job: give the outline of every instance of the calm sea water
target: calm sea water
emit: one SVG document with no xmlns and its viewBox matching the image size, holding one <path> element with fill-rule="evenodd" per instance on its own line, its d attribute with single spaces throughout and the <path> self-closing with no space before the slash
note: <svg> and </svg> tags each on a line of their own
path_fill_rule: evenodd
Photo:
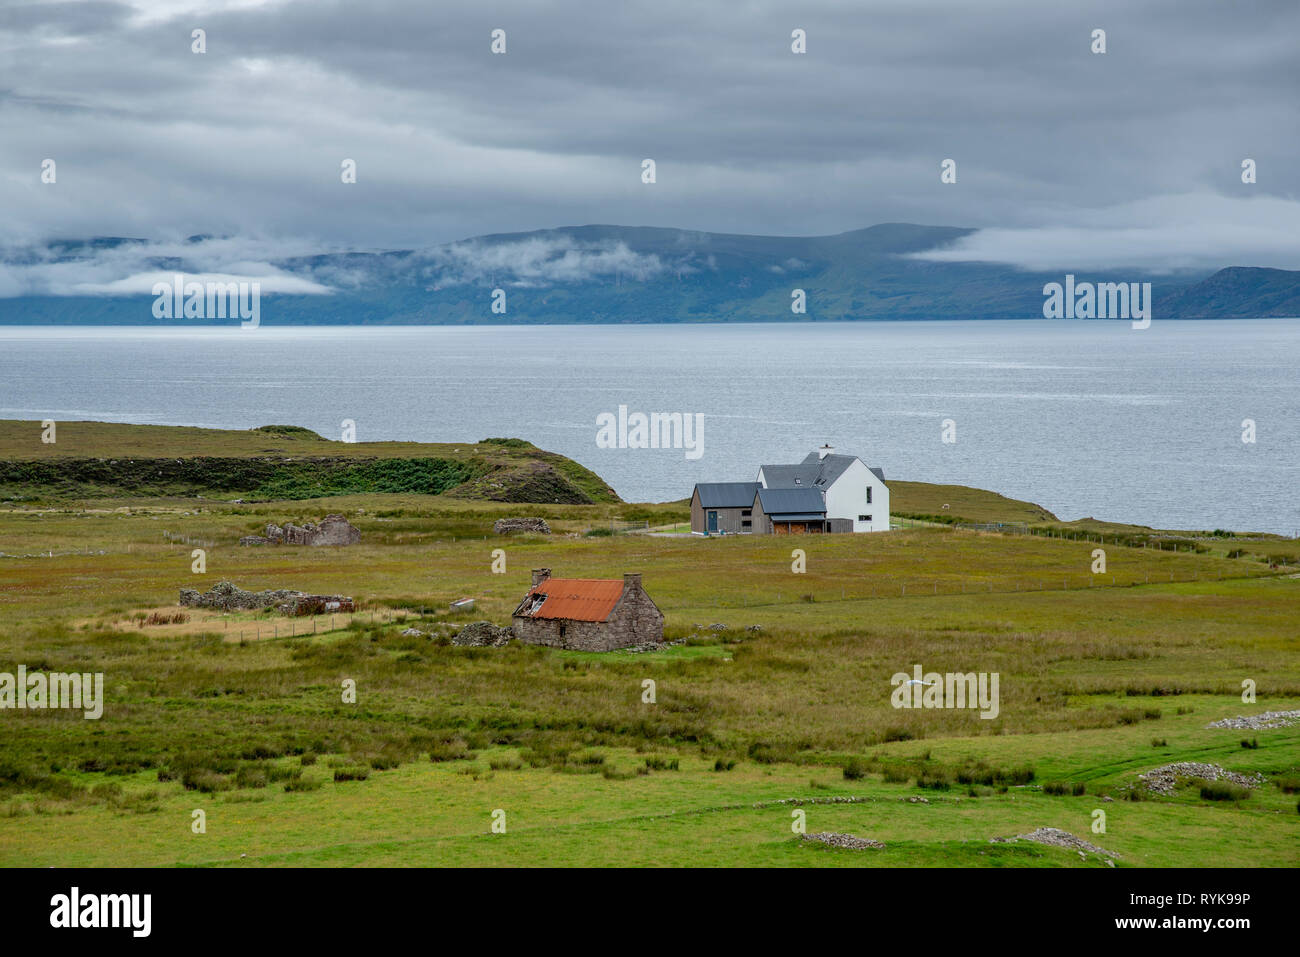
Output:
<svg viewBox="0 0 1300 957">
<path fill-rule="evenodd" d="M 1300 320 L 1163 322 L 1135 331 L 1128 323 L 1058 321 L 616 326 L 189 329 L 0 327 L 0 418 L 81 419 L 244 428 L 273 423 L 300 424 L 337 439 L 343 419 L 355 419 L 358 440 L 472 441 L 489 436 L 518 436 L 576 459 L 604 476 L 626 500 L 684 499 L 698 480 L 751 480 L 763 462 L 794 461 L 825 441 L 885 470 L 886 477 L 977 486 L 1038 502 L 1065 519 L 1088 517 L 1166 527 L 1254 529 L 1296 534 L 1300 525 Z M 601 449 L 596 446 L 596 417 L 624 405 L 631 411 L 704 413 L 703 456 L 691 461 L 682 450 Z M 1256 422 L 1257 442 L 1241 441 L 1246 418 Z M 955 422 L 956 443 L 942 442 L 944 419 Z"/>
</svg>

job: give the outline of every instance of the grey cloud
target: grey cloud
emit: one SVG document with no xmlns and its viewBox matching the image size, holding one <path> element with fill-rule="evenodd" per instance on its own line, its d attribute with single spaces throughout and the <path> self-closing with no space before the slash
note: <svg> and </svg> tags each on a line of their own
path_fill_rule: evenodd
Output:
<svg viewBox="0 0 1300 957">
<path fill-rule="evenodd" d="M 97 245 L 72 249 L 59 246 L 31 246 L 0 248 L 0 299 L 32 295 L 68 296 L 91 295 L 126 295 L 148 293 L 156 281 L 170 282 L 173 275 L 180 272 L 195 282 L 236 280 L 259 281 L 264 293 L 328 294 L 331 288 L 314 277 L 292 275 L 270 261 L 296 255 L 307 255 L 324 250 L 314 246 L 255 240 L 222 238 L 196 241 L 133 242 L 110 246 Z"/>
<path fill-rule="evenodd" d="M 944 248 L 910 254 L 913 259 L 946 262 L 986 262 L 1013 265 L 1029 270 L 1127 267 L 1154 270 L 1202 270 L 1237 264 L 1300 270 L 1300 201 L 1265 197 L 1249 200 L 1202 195 L 1181 197 L 1162 197 L 1104 210 L 1089 211 L 1067 226 L 982 229 Z"/>
<path fill-rule="evenodd" d="M 11 62 L 0 99 L 0 198 L 7 213 L 0 239 L 30 241 L 59 236 L 218 233 L 300 237 L 349 246 L 425 246 L 481 235 L 587 222 L 659 225 L 726 232 L 818 235 L 894 220 L 1018 230 L 1083 229 L 1089 216 L 1159 198 L 1151 228 L 1169 230 L 1208 201 L 1292 197 L 1300 138 L 1293 102 L 1300 78 L 1293 38 L 1300 33 L 1300 7 L 1285 0 L 1224 4 L 1215 0 L 1102 1 L 1085 7 L 1012 0 L 851 3 L 704 5 L 691 0 L 479 3 L 375 2 L 195 3 L 166 5 L 50 4 L 0 23 L 0 41 Z M 1293 225 L 1290 206 L 1277 205 L 1270 220 L 1249 225 L 1263 243 Z M 1244 187 L 1237 168 L 1246 155 L 1259 162 L 1259 183 Z M 808 31 L 808 54 L 789 53 L 789 34 L 796 25 Z M 59 183 L 39 184 L 39 161 L 59 159 Z M 509 53 L 490 55 L 489 30 L 507 29 Z M 649 156 L 658 162 L 658 183 L 640 184 L 640 161 Z M 1092 28 L 1107 29 L 1108 54 L 1087 52 Z M 958 184 L 939 184 L 939 162 L 958 160 Z M 339 162 L 357 159 L 358 184 L 339 184 Z M 190 53 L 190 29 L 207 30 L 208 54 Z"/>
</svg>

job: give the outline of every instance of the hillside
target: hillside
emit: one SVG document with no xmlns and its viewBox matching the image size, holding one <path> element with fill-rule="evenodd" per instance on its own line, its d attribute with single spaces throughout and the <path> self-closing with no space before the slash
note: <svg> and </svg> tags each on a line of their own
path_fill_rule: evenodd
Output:
<svg viewBox="0 0 1300 957">
<path fill-rule="evenodd" d="M 39 422 L 0 420 L 0 499 L 23 501 L 64 497 L 207 497 L 258 500 L 304 499 L 366 493 L 420 493 L 499 502 L 582 504 L 616 503 L 621 500 L 600 478 L 576 462 L 518 439 L 487 439 L 475 444 L 395 442 L 342 443 L 295 426 L 268 426 L 244 431 L 90 422 L 59 422 L 56 443 L 43 444 Z"/>
<path fill-rule="evenodd" d="M 316 285 L 324 294 L 262 294 L 259 321 L 269 325 L 714 322 L 1042 318 L 1043 284 L 1062 280 L 1063 271 L 1031 272 L 993 263 L 924 261 L 910 254 L 941 248 L 972 233 L 972 229 L 889 223 L 827 237 L 751 236 L 651 227 L 592 225 L 483 236 L 430 248 L 339 252 L 274 260 L 266 267 Z M 1151 281 L 1157 318 L 1291 317 L 1300 312 L 1300 272 L 1233 267 L 1214 273 L 1153 274 L 1129 267 L 1079 275 L 1080 281 Z M 163 272 L 195 275 L 234 266 L 216 259 L 209 237 L 194 237 L 182 245 L 182 256 L 154 254 L 142 240 L 112 238 L 58 243 L 40 250 L 10 251 L 4 262 L 14 277 L 45 275 L 56 265 L 67 274 L 110 275 L 120 280 Z M 212 324 L 220 319 L 155 319 L 152 295 L 67 295 L 80 287 L 54 288 L 45 280 L 16 281 L 24 295 L 0 299 L 0 324 Z M 806 313 L 791 312 L 793 289 L 805 290 Z M 493 311 L 492 291 L 505 292 L 505 313 Z"/>
<path fill-rule="evenodd" d="M 1170 296 L 1160 307 L 1180 318 L 1238 318 L 1284 316 L 1300 316 L 1300 271 L 1245 267 L 1232 267 L 1219 271 L 1206 279 Z"/>
</svg>

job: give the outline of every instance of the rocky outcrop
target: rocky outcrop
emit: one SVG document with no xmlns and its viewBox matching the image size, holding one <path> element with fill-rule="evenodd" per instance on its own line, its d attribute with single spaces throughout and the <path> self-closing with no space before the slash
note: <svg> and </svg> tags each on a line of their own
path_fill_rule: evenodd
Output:
<svg viewBox="0 0 1300 957">
<path fill-rule="evenodd" d="M 180 606 L 212 609 L 220 611 L 256 610 L 274 607 L 282 614 L 294 616 L 335 612 L 355 612 L 355 604 L 352 598 L 341 596 L 309 595 L 296 590 L 280 589 L 255 592 L 244 590 L 228 581 L 221 581 L 205 594 L 193 589 L 181 589 L 179 599 Z"/>
<path fill-rule="evenodd" d="M 477 621 L 467 625 L 452 638 L 452 645 L 474 647 L 503 647 L 514 637 L 512 629 L 508 627 L 498 627 L 487 621 Z"/>
<path fill-rule="evenodd" d="M 506 518 L 497 520 L 494 524 L 493 529 L 496 534 L 507 534 L 518 532 L 550 534 L 551 530 L 547 522 L 541 518 Z"/>
<path fill-rule="evenodd" d="M 266 545 L 346 546 L 359 543 L 361 535 L 358 529 L 353 526 L 341 514 L 332 514 L 324 517 L 319 524 L 309 523 L 299 526 L 287 523 L 282 527 L 275 524 L 268 524 L 263 535 L 252 535 L 241 538 L 238 544 L 247 546 Z"/>
</svg>

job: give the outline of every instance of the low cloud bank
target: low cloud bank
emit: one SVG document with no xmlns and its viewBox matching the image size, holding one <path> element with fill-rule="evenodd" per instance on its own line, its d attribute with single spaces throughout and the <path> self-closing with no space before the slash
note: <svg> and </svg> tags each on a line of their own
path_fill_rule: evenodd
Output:
<svg viewBox="0 0 1300 957">
<path fill-rule="evenodd" d="M 946 247 L 909 254 L 909 258 L 935 262 L 985 262 L 1010 265 L 1033 271 L 1128 267 L 1158 272 L 1181 270 L 1209 270 L 1233 266 L 1264 266 L 1283 269 L 1300 269 L 1300 201 L 1270 197 L 1247 199 L 1196 195 L 1160 197 L 1079 215 L 1076 223 L 1062 226 L 982 229 Z"/>
<path fill-rule="evenodd" d="M 423 250 L 419 255 L 430 263 L 428 273 L 435 289 L 487 281 L 525 287 L 537 287 L 560 283 L 582 282 L 615 276 L 644 281 L 662 272 L 666 268 L 657 255 L 636 253 L 624 243 L 581 243 L 567 236 L 531 238 L 515 242 L 488 244 L 473 240 Z"/>
</svg>

